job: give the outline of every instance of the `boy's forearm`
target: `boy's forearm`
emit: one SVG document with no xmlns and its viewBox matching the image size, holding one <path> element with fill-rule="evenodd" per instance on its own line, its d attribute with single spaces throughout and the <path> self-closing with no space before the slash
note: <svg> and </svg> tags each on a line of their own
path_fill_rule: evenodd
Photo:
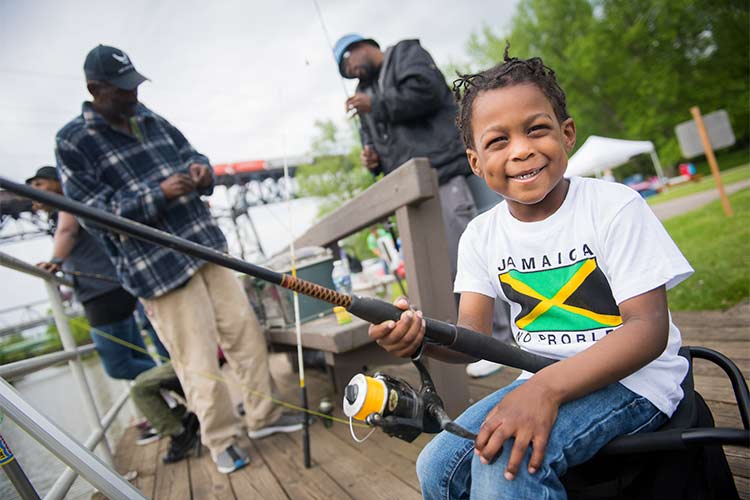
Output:
<svg viewBox="0 0 750 500">
<path fill-rule="evenodd" d="M 579 398 L 626 377 L 630 375 L 657 358 L 664 351 L 668 337 L 668 325 L 665 332 L 660 326 L 644 320 L 634 320 L 624 325 L 581 353 L 545 368 L 533 377 L 537 383 L 542 383 L 549 388 L 550 396 L 561 404 Z"/>
</svg>

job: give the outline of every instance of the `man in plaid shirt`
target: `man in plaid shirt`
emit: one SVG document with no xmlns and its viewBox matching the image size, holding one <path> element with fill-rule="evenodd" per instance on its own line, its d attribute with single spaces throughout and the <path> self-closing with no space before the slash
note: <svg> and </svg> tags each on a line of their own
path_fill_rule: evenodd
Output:
<svg viewBox="0 0 750 500">
<path fill-rule="evenodd" d="M 248 453 L 234 445 L 240 422 L 233 412 L 226 384 L 222 382 L 215 354 L 218 341 L 245 394 L 246 422 L 250 438 L 259 438 L 278 431 L 288 432 L 301 429 L 300 415 L 285 414 L 266 398 L 252 397 L 259 393 L 270 395 L 273 391 L 264 336 L 239 282 L 230 270 L 147 242 L 91 228 L 114 263 L 123 286 L 142 300 L 160 338 L 167 348 L 192 410 L 199 416 L 203 443 L 209 448 L 220 472 L 228 473 L 249 463 Z M 148 225 L 221 251 L 226 251 L 226 240 L 200 197 L 213 191 L 213 173 L 208 159 L 196 151 L 179 131 L 167 121 L 138 102 L 137 87 L 147 79 L 136 71 L 127 55 L 119 49 L 100 45 L 89 52 L 84 65 L 88 89 L 94 101 L 84 103 L 82 113 L 59 131 L 56 138 L 57 165 L 67 197 Z"/>
</svg>

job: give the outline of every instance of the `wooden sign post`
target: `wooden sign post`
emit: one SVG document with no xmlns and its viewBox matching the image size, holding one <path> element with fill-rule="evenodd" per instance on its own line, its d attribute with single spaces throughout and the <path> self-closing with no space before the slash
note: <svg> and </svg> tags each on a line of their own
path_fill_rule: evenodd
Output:
<svg viewBox="0 0 750 500">
<path fill-rule="evenodd" d="M 703 145 L 706 157 L 716 183 L 724 212 L 727 217 L 733 216 L 733 211 L 725 191 L 711 142 L 708 134 L 699 108 L 695 106 L 690 109 Z"/>
</svg>

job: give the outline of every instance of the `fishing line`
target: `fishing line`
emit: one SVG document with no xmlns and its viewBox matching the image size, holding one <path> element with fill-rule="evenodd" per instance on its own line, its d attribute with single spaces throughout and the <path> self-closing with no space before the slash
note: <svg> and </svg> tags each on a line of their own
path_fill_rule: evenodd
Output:
<svg viewBox="0 0 750 500">
<path fill-rule="evenodd" d="M 322 29 L 331 54 L 333 55 L 333 49 L 334 47 L 329 34 L 326 24 L 324 20 L 323 15 L 317 0 L 312 0 Z M 350 96 L 343 77 L 342 78 L 338 70 L 338 62 L 334 58 L 334 63 L 336 63 L 336 68 L 340 83 L 345 96 L 348 99 Z"/>
<path fill-rule="evenodd" d="M 362 438 L 360 438 L 355 434 L 353 426 L 354 426 L 352 417 L 349 417 L 349 427 L 350 433 L 352 437 L 356 442 L 361 444 L 362 443 L 366 441 L 373 433 L 376 429 L 376 427 L 372 427 L 372 428 L 368 434 L 367 434 Z"/>
<path fill-rule="evenodd" d="M 69 318 L 70 323 L 84 329 L 88 328 L 91 332 L 104 338 L 133 350 L 147 355 L 164 363 L 171 363 L 170 358 L 162 356 L 158 354 L 153 354 L 143 347 L 133 344 L 89 325 L 85 318 L 81 317 Z M 257 397 L 269 400 L 283 407 L 296 411 L 302 412 L 339 423 L 348 424 L 347 420 L 312 410 L 306 409 L 294 404 L 276 398 L 272 396 L 255 390 L 248 387 L 243 386 L 243 388 L 253 395 Z M 228 384 L 228 381 L 223 377 L 209 373 L 196 371 L 191 373 L 210 379 Z M 369 425 L 355 423 L 354 426 L 367 428 Z"/>
</svg>

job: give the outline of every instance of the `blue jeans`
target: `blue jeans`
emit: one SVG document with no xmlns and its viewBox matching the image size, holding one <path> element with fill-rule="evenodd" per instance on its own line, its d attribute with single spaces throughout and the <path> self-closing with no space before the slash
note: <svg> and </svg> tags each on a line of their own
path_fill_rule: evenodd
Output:
<svg viewBox="0 0 750 500">
<path fill-rule="evenodd" d="M 117 379 L 133 380 L 139 374 L 157 365 L 149 355 L 113 341 L 95 332 L 100 330 L 107 334 L 139 347 L 145 350 L 146 348 L 136 323 L 135 317 L 131 314 L 125 320 L 92 328 L 91 335 L 96 347 L 105 370 L 110 377 Z"/>
<path fill-rule="evenodd" d="M 154 328 L 148 318 L 142 304 L 138 299 L 136 313 L 138 321 L 143 329 L 145 329 L 155 347 L 156 351 L 159 356 L 160 362 L 165 362 L 170 359 L 170 355 L 160 340 Z"/>
<path fill-rule="evenodd" d="M 542 466 L 534 475 L 528 473 L 529 448 L 514 480 L 508 482 L 503 475 L 514 443 L 512 439 L 506 442 L 496 460 L 488 465 L 482 464 L 474 452 L 474 442 L 441 431 L 423 450 L 417 461 L 417 471 L 424 499 L 470 499 L 474 500 L 493 499 L 565 499 L 567 496 L 560 479 L 569 468 L 589 460 L 602 447 L 617 436 L 656 430 L 669 420 L 651 402 L 617 383 L 561 406 L 549 438 Z M 504 396 L 524 381 L 517 381 L 486 397 L 466 410 L 456 421 L 476 434 L 488 413 Z"/>
</svg>

